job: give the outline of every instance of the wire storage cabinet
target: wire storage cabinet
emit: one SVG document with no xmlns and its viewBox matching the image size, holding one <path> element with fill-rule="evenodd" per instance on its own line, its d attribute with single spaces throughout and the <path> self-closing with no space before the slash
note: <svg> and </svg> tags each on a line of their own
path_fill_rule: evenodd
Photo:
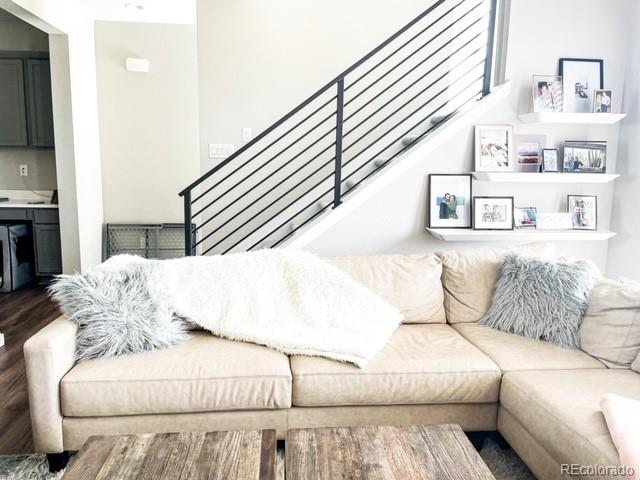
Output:
<svg viewBox="0 0 640 480">
<path fill-rule="evenodd" d="M 107 224 L 106 247 L 106 258 L 121 254 L 137 255 L 145 258 L 164 259 L 183 257 L 185 253 L 185 228 L 183 223 L 167 223 L 163 224 Z M 192 232 L 196 226 L 192 225 Z"/>
</svg>

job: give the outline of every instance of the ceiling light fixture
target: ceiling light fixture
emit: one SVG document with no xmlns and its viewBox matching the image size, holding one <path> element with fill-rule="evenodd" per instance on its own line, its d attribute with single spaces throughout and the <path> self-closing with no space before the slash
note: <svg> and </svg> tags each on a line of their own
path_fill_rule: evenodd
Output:
<svg viewBox="0 0 640 480">
<path fill-rule="evenodd" d="M 127 8 L 133 10 L 140 11 L 144 10 L 144 6 L 145 5 L 140 2 L 125 2 L 124 4 L 125 8 Z"/>
</svg>

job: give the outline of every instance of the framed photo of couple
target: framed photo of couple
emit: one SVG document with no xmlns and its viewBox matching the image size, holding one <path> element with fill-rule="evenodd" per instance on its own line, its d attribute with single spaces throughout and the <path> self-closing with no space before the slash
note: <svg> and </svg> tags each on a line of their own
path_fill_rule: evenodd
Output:
<svg viewBox="0 0 640 480">
<path fill-rule="evenodd" d="M 463 228 L 470 229 L 472 225 L 472 176 L 468 174 L 429 174 L 429 182 L 428 220 L 426 225 L 430 228 Z"/>
</svg>

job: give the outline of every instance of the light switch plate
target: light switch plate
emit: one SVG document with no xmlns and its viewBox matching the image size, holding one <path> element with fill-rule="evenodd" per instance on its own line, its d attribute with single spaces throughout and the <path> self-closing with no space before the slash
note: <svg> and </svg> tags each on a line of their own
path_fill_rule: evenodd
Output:
<svg viewBox="0 0 640 480">
<path fill-rule="evenodd" d="M 253 138 L 252 128 L 248 127 L 244 127 L 243 129 L 242 127 L 242 140 L 245 144 L 246 143 L 250 142 Z"/>
<path fill-rule="evenodd" d="M 28 176 L 28 165 L 26 164 L 20 164 L 19 166 L 19 170 L 20 176 Z"/>
<path fill-rule="evenodd" d="M 216 159 L 224 159 L 228 157 L 234 153 L 235 149 L 235 144 L 209 144 L 209 158 Z"/>
</svg>

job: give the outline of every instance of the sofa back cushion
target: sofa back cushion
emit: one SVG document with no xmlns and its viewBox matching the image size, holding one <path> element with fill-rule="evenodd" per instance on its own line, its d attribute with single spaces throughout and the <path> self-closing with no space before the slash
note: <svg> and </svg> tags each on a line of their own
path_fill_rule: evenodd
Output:
<svg viewBox="0 0 640 480">
<path fill-rule="evenodd" d="M 547 258 L 553 258 L 555 254 L 555 247 L 551 244 L 532 244 L 515 246 L 507 248 L 495 248 L 487 247 L 443 252 L 438 254 L 443 264 L 443 270 L 442 281 L 444 289 L 444 305 L 448 322 L 452 324 L 477 322 L 485 316 L 491 306 L 494 290 L 496 285 L 498 269 L 506 255 L 510 253 L 516 253 L 527 256 Z"/>
<path fill-rule="evenodd" d="M 447 323 L 443 305 L 444 295 L 441 281 L 442 265 L 440 260 L 435 254 L 415 254 L 409 255 L 346 256 L 342 257 L 327 257 L 328 261 L 398 309 L 404 316 L 403 323 Z"/>
<path fill-rule="evenodd" d="M 580 348 L 587 353 L 597 358 L 611 368 L 629 368 L 640 351 L 640 288 L 612 280 L 606 279 L 600 279 L 592 291 L 587 312 L 580 329 Z"/>
</svg>

